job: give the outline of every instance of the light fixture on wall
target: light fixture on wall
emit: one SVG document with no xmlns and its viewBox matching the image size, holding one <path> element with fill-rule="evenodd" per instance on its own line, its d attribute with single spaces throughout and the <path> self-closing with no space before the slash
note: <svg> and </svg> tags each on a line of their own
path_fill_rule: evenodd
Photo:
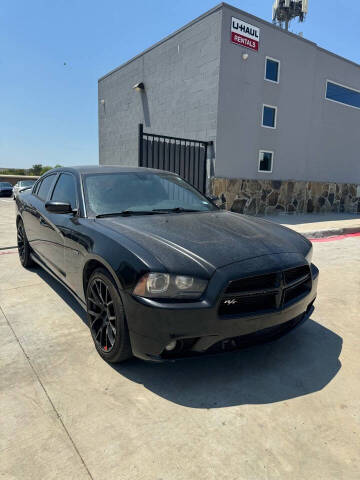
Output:
<svg viewBox="0 0 360 480">
<path fill-rule="evenodd" d="M 141 92 L 145 90 L 145 86 L 143 82 L 142 82 L 135 84 L 132 88 L 136 91 Z"/>
<path fill-rule="evenodd" d="M 104 105 L 105 104 L 105 100 L 103 99 L 100 100 L 101 105 Z"/>
<path fill-rule="evenodd" d="M 242 56 L 243 60 L 245 61 L 249 58 L 249 54 L 247 53 L 243 53 Z"/>
</svg>

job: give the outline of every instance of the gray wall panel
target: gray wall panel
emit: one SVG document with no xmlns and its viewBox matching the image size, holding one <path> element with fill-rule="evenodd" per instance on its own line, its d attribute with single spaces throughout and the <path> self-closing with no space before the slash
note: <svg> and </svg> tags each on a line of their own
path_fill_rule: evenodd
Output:
<svg viewBox="0 0 360 480">
<path fill-rule="evenodd" d="M 360 110 L 330 102 L 325 99 L 326 78 L 360 89 L 360 67 L 319 48 L 313 43 L 282 31 L 271 25 L 225 5 L 223 14 L 217 141 L 216 176 L 232 178 L 286 179 L 349 182 L 360 182 L 360 157 L 358 147 L 358 140 L 360 132 Z M 261 28 L 259 53 L 232 44 L 230 40 L 231 15 Z M 280 81 L 279 85 L 264 81 L 266 55 L 281 61 Z M 277 130 L 261 128 L 261 113 L 263 104 L 278 106 Z M 258 153 L 260 149 L 267 149 L 275 152 L 273 173 L 258 173 Z M 245 62 L 242 58 L 242 53 L 248 53 L 249 57 Z"/>
<path fill-rule="evenodd" d="M 99 136 L 100 164 L 138 165 L 137 127 L 139 123 L 144 123 L 144 130 L 155 133 L 204 140 L 215 140 L 216 130 L 221 22 L 221 9 L 217 9 L 169 38 L 99 81 Z M 142 80 L 145 85 L 145 94 L 133 91 L 132 86 Z M 106 104 L 101 105 L 102 98 Z"/>
</svg>

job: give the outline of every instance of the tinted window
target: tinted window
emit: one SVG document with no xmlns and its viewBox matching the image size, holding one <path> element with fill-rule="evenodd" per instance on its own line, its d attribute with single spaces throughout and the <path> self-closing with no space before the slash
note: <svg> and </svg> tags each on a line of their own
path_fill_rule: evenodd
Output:
<svg viewBox="0 0 360 480">
<path fill-rule="evenodd" d="M 73 208 L 75 208 L 77 204 L 76 190 L 74 177 L 69 174 L 62 174 L 57 182 L 51 199 L 58 202 L 70 203 Z"/>
<path fill-rule="evenodd" d="M 275 107 L 265 106 L 264 104 L 263 111 L 263 118 L 262 125 L 268 127 L 275 128 L 276 126 L 276 109 Z"/>
<path fill-rule="evenodd" d="M 32 194 L 37 194 L 37 192 L 41 183 L 42 182 L 39 182 L 35 183 L 35 184 L 32 191 L 34 193 Z"/>
<path fill-rule="evenodd" d="M 55 175 L 49 175 L 43 179 L 37 192 L 37 194 L 42 200 L 46 200 L 48 196 L 48 194 L 55 178 Z"/>
<path fill-rule="evenodd" d="M 272 152 L 264 151 L 260 151 L 259 158 L 259 171 L 264 172 L 270 172 L 272 171 L 273 163 L 273 154 Z"/>
<path fill-rule="evenodd" d="M 360 92 L 355 91 L 355 90 L 340 86 L 331 82 L 327 82 L 326 98 L 338 102 L 351 106 L 355 107 L 360 108 Z"/>
<path fill-rule="evenodd" d="M 13 186 L 9 183 L 5 182 L 0 182 L 0 187 L 11 187 Z"/>
<path fill-rule="evenodd" d="M 202 195 L 177 175 L 165 174 L 137 173 L 130 172 L 128 173 L 120 173 L 89 175 L 85 176 L 85 196 L 89 214 L 117 213 L 126 210 L 141 211 L 164 210 L 176 208 L 181 208 L 202 211 L 217 210 L 214 206 Z"/>
<path fill-rule="evenodd" d="M 275 60 L 270 59 L 266 59 L 266 67 L 265 78 L 268 80 L 278 83 L 279 79 L 279 62 Z"/>
</svg>

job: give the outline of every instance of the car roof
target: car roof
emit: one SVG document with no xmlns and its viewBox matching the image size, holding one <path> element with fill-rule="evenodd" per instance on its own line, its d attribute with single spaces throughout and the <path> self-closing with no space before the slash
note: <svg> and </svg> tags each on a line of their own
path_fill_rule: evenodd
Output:
<svg viewBox="0 0 360 480">
<path fill-rule="evenodd" d="M 70 171 L 75 172 L 81 175 L 101 173 L 161 173 L 174 174 L 168 171 L 156 169 L 141 167 L 122 166 L 108 165 L 90 165 L 88 166 L 81 166 L 61 167 L 51 170 L 51 172 Z"/>
</svg>

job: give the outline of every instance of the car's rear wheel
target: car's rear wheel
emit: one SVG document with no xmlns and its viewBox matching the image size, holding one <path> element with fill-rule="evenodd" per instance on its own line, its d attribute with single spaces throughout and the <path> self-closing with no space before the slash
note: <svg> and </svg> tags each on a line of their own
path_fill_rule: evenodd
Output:
<svg viewBox="0 0 360 480">
<path fill-rule="evenodd" d="M 132 355 L 129 334 L 123 304 L 115 283 L 110 274 L 104 268 L 99 268 L 93 272 L 88 282 L 86 294 L 88 321 L 92 337 L 98 352 L 102 358 L 111 363 L 118 363 L 129 359 Z"/>
<path fill-rule="evenodd" d="M 24 227 L 23 221 L 19 220 L 17 227 L 17 242 L 19 257 L 21 264 L 24 268 L 28 268 L 33 266 L 35 264 L 31 258 L 31 248 L 27 239 Z"/>
</svg>

